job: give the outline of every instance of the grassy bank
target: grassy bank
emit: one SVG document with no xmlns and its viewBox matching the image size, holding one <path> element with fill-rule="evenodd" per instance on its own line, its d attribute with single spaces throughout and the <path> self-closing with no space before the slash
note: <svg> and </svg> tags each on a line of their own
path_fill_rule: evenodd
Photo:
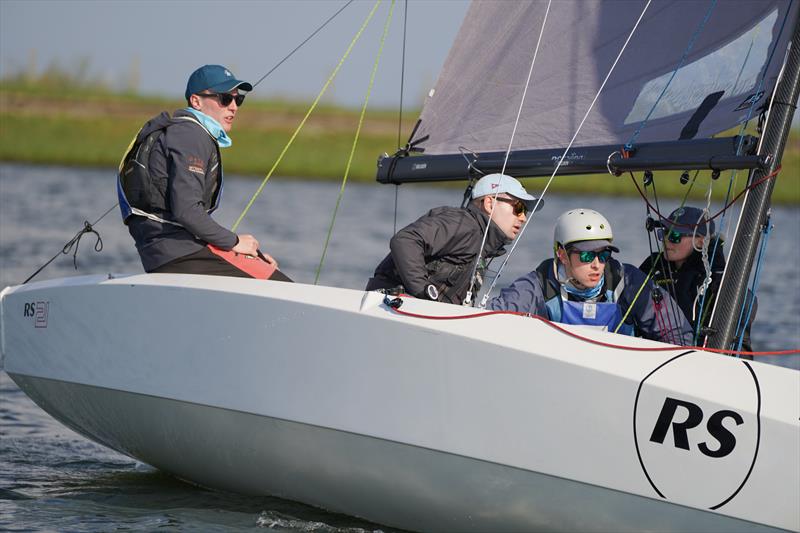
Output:
<svg viewBox="0 0 800 533">
<path fill-rule="evenodd" d="M 183 101 L 144 97 L 101 90 L 54 90 L 37 83 L 29 84 L 18 81 L 0 83 L 0 160 L 7 161 L 84 166 L 116 166 L 122 153 L 133 135 L 145 120 L 163 110 L 173 110 L 185 105 Z M 307 110 L 308 103 L 251 100 L 244 106 L 231 133 L 235 144 L 224 154 L 226 172 L 262 178 L 273 164 Z M 315 111 L 276 170 L 276 175 L 318 179 L 341 180 L 358 122 L 359 111 L 323 105 Z M 379 154 L 393 151 L 398 143 L 398 119 L 396 110 L 368 111 L 353 162 L 350 180 L 374 182 L 376 160 Z M 627 195 L 637 194 L 628 177 L 594 176 L 563 176 L 554 181 L 550 191 L 588 194 Z M 783 171 L 778 178 L 773 198 L 778 203 L 800 203 L 800 132 L 793 131 L 783 159 Z M 682 197 L 689 187 L 680 184 L 677 171 L 655 174 L 659 197 Z M 688 198 L 697 200 L 703 197 L 710 177 L 708 172 L 701 172 Z M 403 143 L 417 115 L 417 111 L 406 113 L 403 119 Z M 714 188 L 716 198 L 722 198 L 727 190 L 728 176 L 724 173 Z M 532 190 L 541 190 L 545 180 L 527 180 L 526 185 Z M 740 171 L 737 183 L 740 188 L 746 175 Z"/>
</svg>

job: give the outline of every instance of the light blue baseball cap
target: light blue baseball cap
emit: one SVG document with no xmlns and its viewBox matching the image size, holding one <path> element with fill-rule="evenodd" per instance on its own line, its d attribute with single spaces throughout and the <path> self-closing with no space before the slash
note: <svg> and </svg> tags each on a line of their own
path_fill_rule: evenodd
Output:
<svg viewBox="0 0 800 533">
<path fill-rule="evenodd" d="M 489 195 L 502 194 L 508 194 L 523 201 L 531 213 L 538 200 L 535 196 L 529 194 L 518 180 L 505 174 L 496 173 L 484 176 L 477 182 L 472 191 L 472 198 L 474 199 Z M 539 200 L 539 206 L 537 210 L 541 208 L 544 202 Z"/>
<path fill-rule="evenodd" d="M 236 88 L 246 91 L 251 91 L 253 88 L 250 83 L 236 79 L 232 72 L 225 67 L 220 65 L 204 65 L 193 72 L 188 79 L 185 97 L 188 100 L 191 95 L 199 93 L 205 90 L 210 90 L 218 93 L 229 92 Z"/>
</svg>

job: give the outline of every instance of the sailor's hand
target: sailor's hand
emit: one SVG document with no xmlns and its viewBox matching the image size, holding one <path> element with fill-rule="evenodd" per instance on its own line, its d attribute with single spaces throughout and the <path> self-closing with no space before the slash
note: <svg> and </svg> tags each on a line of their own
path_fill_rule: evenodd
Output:
<svg viewBox="0 0 800 533">
<path fill-rule="evenodd" d="M 232 249 L 233 252 L 251 256 L 257 256 L 259 243 L 252 235 L 246 234 L 238 235 L 238 243 Z"/>
<path fill-rule="evenodd" d="M 277 269 L 279 268 L 277 260 L 276 260 L 270 255 L 264 252 L 260 251 L 259 252 L 259 256 L 265 261 L 269 264 L 273 265 Z"/>
</svg>

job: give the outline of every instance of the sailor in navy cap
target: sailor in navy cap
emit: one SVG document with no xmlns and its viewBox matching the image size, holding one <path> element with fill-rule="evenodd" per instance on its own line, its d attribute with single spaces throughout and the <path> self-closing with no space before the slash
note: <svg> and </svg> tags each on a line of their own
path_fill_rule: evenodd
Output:
<svg viewBox="0 0 800 533">
<path fill-rule="evenodd" d="M 705 337 L 703 330 L 708 324 L 726 263 L 723 248 L 723 240 L 715 233 L 715 224 L 704 210 L 691 206 L 684 206 L 676 209 L 667 217 L 655 225 L 656 232 L 663 245 L 662 253 L 654 252 L 638 267 L 645 273 L 650 274 L 654 282 L 669 292 L 691 324 L 696 338 L 692 344 L 702 345 Z M 756 305 L 752 293 L 748 292 L 744 309 L 749 309 L 752 301 L 753 308 L 745 328 L 742 349 L 751 352 L 750 327 L 755 317 Z"/>
</svg>

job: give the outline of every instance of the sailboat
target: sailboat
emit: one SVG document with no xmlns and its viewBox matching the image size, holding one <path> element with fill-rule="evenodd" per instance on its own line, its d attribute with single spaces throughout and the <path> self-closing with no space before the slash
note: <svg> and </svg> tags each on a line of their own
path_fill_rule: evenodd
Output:
<svg viewBox="0 0 800 533">
<path fill-rule="evenodd" d="M 334 287 L 179 274 L 97 275 L 42 281 L 4 289 L 0 295 L 0 350 L 5 371 L 43 410 L 86 437 L 197 485 L 246 494 L 274 495 L 404 529 L 464 531 L 800 531 L 800 380 L 795 370 L 728 356 L 766 214 L 776 171 L 800 88 L 800 4 L 790 0 L 648 2 L 640 1 L 477 2 L 472 5 L 406 148 L 380 159 L 377 180 L 384 183 L 459 179 L 500 170 L 521 177 L 674 169 L 748 169 L 750 183 L 729 260 L 737 272 L 724 277 L 706 348 L 682 347 L 509 313 L 484 312 L 474 308 Z M 711 137 L 763 111 L 765 118 L 762 137 Z"/>
</svg>

